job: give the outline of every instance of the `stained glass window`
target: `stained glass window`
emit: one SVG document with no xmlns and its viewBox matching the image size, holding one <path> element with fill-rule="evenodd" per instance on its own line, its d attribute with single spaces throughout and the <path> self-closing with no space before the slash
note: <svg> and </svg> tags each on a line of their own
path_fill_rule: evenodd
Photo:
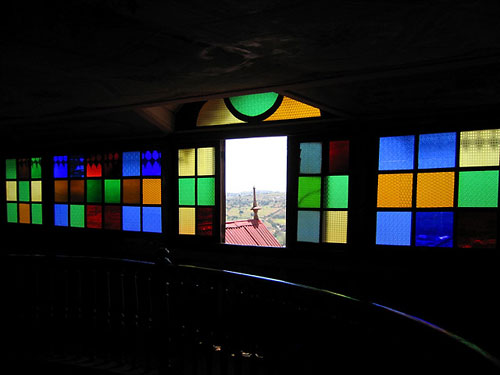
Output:
<svg viewBox="0 0 500 375">
<path fill-rule="evenodd" d="M 161 172 L 161 152 L 157 150 L 147 150 L 145 151 L 115 152 L 54 156 L 53 161 L 54 183 L 54 225 L 64 227 L 102 229 L 162 233 L 161 194 L 162 187 Z"/>
<path fill-rule="evenodd" d="M 393 245 L 440 247 L 496 247 L 497 228 L 496 230 L 499 186 L 500 129 L 440 133 L 387 137 L 380 138 L 379 149 L 379 169 L 377 191 L 377 217 L 376 244 Z"/>
<path fill-rule="evenodd" d="M 347 243 L 348 212 L 349 202 L 349 141 L 318 141 L 316 142 L 300 142 L 298 148 L 300 157 L 297 196 L 297 241 L 301 242 L 322 243 Z"/>
<path fill-rule="evenodd" d="M 5 160 L 5 167 L 7 214 L 7 223 L 33 224 L 43 224 L 42 207 L 42 169 L 40 157 L 33 157 L 29 158 L 13 158 Z"/>
</svg>

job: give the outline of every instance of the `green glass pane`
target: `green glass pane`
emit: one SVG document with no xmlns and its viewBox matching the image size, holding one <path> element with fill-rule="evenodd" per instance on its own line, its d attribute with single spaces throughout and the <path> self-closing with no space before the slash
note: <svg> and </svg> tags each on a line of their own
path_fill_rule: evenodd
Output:
<svg viewBox="0 0 500 375">
<path fill-rule="evenodd" d="M 298 196 L 298 208 L 320 208 L 321 196 L 321 177 L 299 177 Z"/>
<path fill-rule="evenodd" d="M 42 214 L 42 204 L 32 204 L 31 210 L 32 220 L 32 224 L 41 224 L 43 223 Z"/>
<path fill-rule="evenodd" d="M 180 178 L 178 182 L 179 188 L 179 205 L 195 205 L 195 178 Z"/>
<path fill-rule="evenodd" d="M 327 176 L 325 182 L 324 207 L 329 208 L 348 208 L 348 198 L 349 176 Z"/>
<path fill-rule="evenodd" d="M 458 206 L 461 207 L 498 207 L 498 185 L 499 171 L 466 171 L 459 173 L 459 183 Z"/>
<path fill-rule="evenodd" d="M 197 188 L 198 188 L 197 193 L 197 201 L 198 205 L 203 205 L 210 206 L 215 205 L 215 178 L 211 177 L 209 178 L 198 178 L 197 183 L 198 183 Z"/>
<path fill-rule="evenodd" d="M 104 181 L 105 197 L 105 203 L 121 203 L 121 197 L 120 180 L 118 179 L 108 179 Z"/>
<path fill-rule="evenodd" d="M 87 180 L 87 202 L 90 203 L 98 203 L 102 202 L 102 185 L 101 180 Z"/>
<path fill-rule="evenodd" d="M 270 109 L 274 104 L 279 94 L 272 92 L 269 93 L 265 93 L 246 95 L 231 97 L 229 100 L 236 110 L 242 114 L 247 116 L 252 117 L 260 115 Z"/>
<path fill-rule="evenodd" d="M 16 159 L 6 159 L 6 179 L 17 179 Z"/>
<path fill-rule="evenodd" d="M 70 226 L 73 227 L 78 227 L 82 228 L 86 225 L 85 224 L 84 205 L 70 205 Z"/>
<path fill-rule="evenodd" d="M 7 222 L 12 223 L 17 223 L 18 221 L 18 214 L 17 203 L 7 203 Z"/>
<path fill-rule="evenodd" d="M 19 201 L 25 202 L 29 202 L 30 200 L 30 182 L 28 181 L 20 181 L 18 182 L 19 192 Z"/>
<path fill-rule="evenodd" d="M 41 169 L 41 158 L 37 157 L 39 158 L 32 158 L 31 161 L 31 178 L 34 179 L 40 179 L 42 178 Z"/>
</svg>

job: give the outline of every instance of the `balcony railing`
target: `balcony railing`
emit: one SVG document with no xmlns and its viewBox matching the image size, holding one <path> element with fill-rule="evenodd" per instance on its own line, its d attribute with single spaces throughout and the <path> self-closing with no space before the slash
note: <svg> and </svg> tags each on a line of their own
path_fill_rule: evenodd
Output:
<svg viewBox="0 0 500 375">
<path fill-rule="evenodd" d="M 4 363 L 15 366 L 37 366 L 49 366 L 54 373 L 63 368 L 94 373 L 210 374 L 316 374 L 328 372 L 353 373 L 380 371 L 391 374 L 410 373 L 429 370 L 452 372 L 469 370 L 479 374 L 498 373 L 500 368 L 496 359 L 467 341 L 428 323 L 385 307 L 368 303 L 328 291 L 256 276 L 184 265 L 172 265 L 165 262 L 144 262 L 128 260 L 53 256 L 12 256 L 1 257 L 2 297 L 2 355 Z"/>
</svg>

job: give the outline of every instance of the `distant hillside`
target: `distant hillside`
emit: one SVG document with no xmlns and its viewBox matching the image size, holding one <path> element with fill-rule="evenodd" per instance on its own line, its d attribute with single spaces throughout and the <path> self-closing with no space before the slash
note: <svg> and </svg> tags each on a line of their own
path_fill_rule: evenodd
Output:
<svg viewBox="0 0 500 375">
<path fill-rule="evenodd" d="M 261 209 L 258 213 L 260 219 L 280 243 L 285 246 L 286 236 L 286 192 L 257 191 L 257 202 Z M 253 212 L 251 208 L 253 204 L 253 192 L 243 193 L 226 193 L 226 221 L 253 219 Z"/>
</svg>

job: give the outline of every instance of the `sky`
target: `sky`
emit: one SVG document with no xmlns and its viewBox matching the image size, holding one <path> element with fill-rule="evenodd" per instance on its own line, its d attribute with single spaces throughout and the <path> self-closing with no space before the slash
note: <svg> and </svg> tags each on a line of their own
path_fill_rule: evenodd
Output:
<svg viewBox="0 0 500 375">
<path fill-rule="evenodd" d="M 267 190 L 272 191 L 286 192 L 287 154 L 287 137 L 260 137 L 256 138 L 234 139 L 226 140 L 226 192 L 232 193 L 245 192 L 252 192 L 254 185 L 257 191 Z"/>
</svg>

